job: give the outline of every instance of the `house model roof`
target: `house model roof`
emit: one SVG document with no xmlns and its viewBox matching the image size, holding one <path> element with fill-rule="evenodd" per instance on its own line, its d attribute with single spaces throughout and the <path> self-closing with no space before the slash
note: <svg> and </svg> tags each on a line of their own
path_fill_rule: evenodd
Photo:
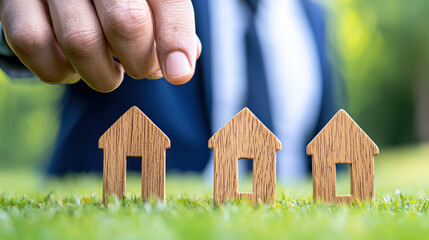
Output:
<svg viewBox="0 0 429 240">
<path fill-rule="evenodd" d="M 257 134 L 264 135 L 259 137 L 265 138 L 273 138 L 275 145 L 276 150 L 281 150 L 281 143 L 277 137 L 246 107 L 245 107 L 228 122 L 217 132 L 210 138 L 209 143 L 209 148 L 213 148 L 218 138 L 222 135 L 229 134 L 229 135 L 234 134 L 239 135 L 250 134 L 248 135 Z M 256 129 L 262 129 L 262 131 L 256 131 Z"/>
<path fill-rule="evenodd" d="M 124 139 L 130 142 L 138 139 L 140 140 L 145 136 L 152 136 L 152 138 L 159 138 L 164 144 L 163 148 L 168 149 L 170 146 L 170 140 L 140 109 L 135 106 L 133 106 L 116 121 L 99 139 L 99 148 L 105 148 L 109 141 L 119 141 L 119 139 Z M 153 141 L 153 139 L 146 139 L 145 142 Z"/>
<path fill-rule="evenodd" d="M 359 146 L 364 145 L 373 151 L 373 155 L 379 154 L 379 150 L 376 144 L 372 140 L 359 126 L 349 115 L 349 114 L 341 108 L 336 114 L 319 133 L 308 145 L 307 150 L 307 154 L 311 155 L 317 152 L 316 148 L 325 145 L 324 148 L 331 148 L 335 147 L 344 148 L 351 148 Z M 343 146 L 335 146 L 333 145 L 345 145 Z"/>
</svg>

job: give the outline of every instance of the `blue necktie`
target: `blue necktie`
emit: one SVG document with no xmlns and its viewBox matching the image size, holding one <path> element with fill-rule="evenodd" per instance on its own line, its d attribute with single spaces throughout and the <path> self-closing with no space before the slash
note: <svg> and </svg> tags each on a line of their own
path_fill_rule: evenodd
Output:
<svg viewBox="0 0 429 240">
<path fill-rule="evenodd" d="M 249 7 L 249 17 L 244 39 L 245 43 L 246 60 L 247 66 L 248 88 L 246 103 L 249 109 L 273 132 L 272 122 L 271 107 L 269 100 L 269 96 L 265 69 L 262 52 L 260 43 L 256 27 L 256 22 L 255 20 L 260 0 L 241 0 Z"/>
</svg>

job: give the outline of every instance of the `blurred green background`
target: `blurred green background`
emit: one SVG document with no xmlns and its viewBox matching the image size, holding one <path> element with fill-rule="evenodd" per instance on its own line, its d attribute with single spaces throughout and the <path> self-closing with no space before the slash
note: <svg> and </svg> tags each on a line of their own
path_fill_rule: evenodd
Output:
<svg viewBox="0 0 429 240">
<path fill-rule="evenodd" d="M 406 1 L 402 0 L 330 0 L 321 2 L 327 7 L 328 33 L 331 59 L 335 66 L 337 79 L 341 82 L 338 93 L 343 99 L 343 106 L 382 149 L 397 147 L 403 145 L 414 145 L 429 141 L 429 19 L 429 1 L 423 0 Z M 11 80 L 0 72 L 0 168 L 40 168 L 44 166 L 52 150 L 59 123 L 60 100 L 63 92 L 63 87 L 43 84 L 35 80 Z"/>
<path fill-rule="evenodd" d="M 429 22 L 429 1 L 421 0 L 410 1 L 396 0 L 332 0 L 327 2 L 329 21 L 329 34 L 332 54 L 339 78 L 345 82 L 346 90 L 342 95 L 345 100 L 347 110 L 380 147 L 389 147 L 420 142 L 429 140 Z"/>
<path fill-rule="evenodd" d="M 63 91 L 63 87 L 44 84 L 35 79 L 16 80 L 8 79 L 4 73 L 0 72 L 0 168 L 42 168 L 47 162 L 51 152 L 59 126 L 59 120 L 61 107 L 60 102 Z"/>
</svg>

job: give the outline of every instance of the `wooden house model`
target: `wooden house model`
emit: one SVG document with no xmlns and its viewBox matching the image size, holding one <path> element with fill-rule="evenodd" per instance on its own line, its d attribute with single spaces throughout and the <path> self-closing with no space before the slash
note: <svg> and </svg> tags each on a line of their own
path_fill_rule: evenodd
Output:
<svg viewBox="0 0 429 240">
<path fill-rule="evenodd" d="M 375 191 L 374 186 L 374 155 L 380 154 L 377 146 L 344 110 L 340 110 L 310 143 L 307 148 L 307 154 L 312 156 L 313 186 L 313 194 L 314 200 L 319 200 L 330 203 L 354 202 L 357 198 L 361 201 L 374 198 Z M 336 164 L 350 164 L 350 185 L 351 195 L 338 196 L 336 192 Z"/>
<path fill-rule="evenodd" d="M 143 200 L 147 200 L 151 195 L 163 200 L 165 199 L 165 155 L 166 149 L 170 148 L 170 139 L 141 111 L 136 107 L 132 107 L 113 124 L 99 139 L 99 148 L 104 150 L 103 177 L 103 204 L 106 204 L 107 197 L 112 194 L 121 197 L 125 195 L 126 191 L 126 167 L 127 157 L 142 157 L 142 182 L 141 191 Z"/>
<path fill-rule="evenodd" d="M 214 203 L 219 204 L 223 203 L 227 200 L 242 198 L 249 200 L 255 204 L 260 200 L 267 203 L 274 203 L 275 199 L 276 173 L 276 152 L 281 149 L 281 143 L 277 138 L 248 108 L 244 108 L 214 135 L 208 142 L 209 148 L 214 149 Z M 249 193 L 242 193 L 238 192 L 238 163 L 239 159 L 253 159 L 253 192 Z"/>
</svg>

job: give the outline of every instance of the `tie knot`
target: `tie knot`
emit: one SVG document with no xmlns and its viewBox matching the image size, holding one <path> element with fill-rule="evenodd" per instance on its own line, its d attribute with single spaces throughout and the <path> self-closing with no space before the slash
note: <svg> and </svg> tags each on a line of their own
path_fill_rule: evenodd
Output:
<svg viewBox="0 0 429 240">
<path fill-rule="evenodd" d="M 258 7 L 260 0 L 242 0 L 242 2 L 246 4 L 249 8 L 252 13 L 255 14 L 257 12 L 258 8 Z"/>
</svg>

